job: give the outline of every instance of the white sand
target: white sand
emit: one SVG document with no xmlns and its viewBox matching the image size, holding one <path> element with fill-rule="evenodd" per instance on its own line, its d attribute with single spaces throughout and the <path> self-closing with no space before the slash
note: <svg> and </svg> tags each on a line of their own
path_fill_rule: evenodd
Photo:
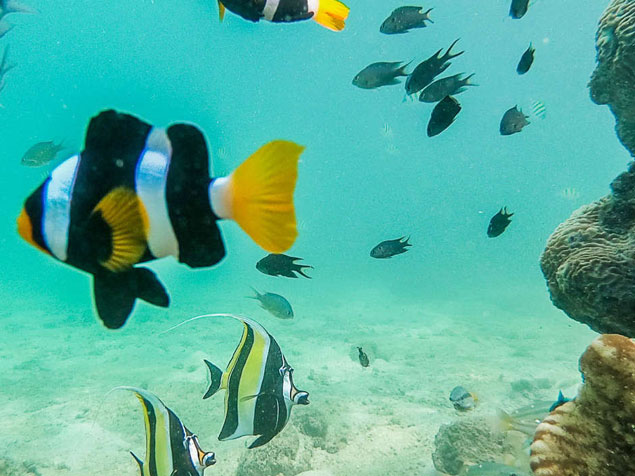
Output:
<svg viewBox="0 0 635 476">
<path fill-rule="evenodd" d="M 499 407 L 510 410 L 538 399 L 556 398 L 558 389 L 570 387 L 578 382 L 577 359 L 594 334 L 542 302 L 534 312 L 505 312 L 492 306 L 472 306 L 469 311 L 449 305 L 429 305 L 439 312 L 432 313 L 415 304 L 381 306 L 389 296 L 374 295 L 365 300 L 341 298 L 321 306 L 314 314 L 307 311 L 315 305 L 308 300 L 295 302 L 297 319 L 283 323 L 238 298 L 228 301 L 262 323 L 276 338 L 295 371 L 296 386 L 310 392 L 310 406 L 293 408 L 291 424 L 259 454 L 300 443 L 297 458 L 303 468 L 284 469 L 281 474 L 292 476 L 307 470 L 327 471 L 334 475 L 370 475 L 434 474 L 431 457 L 435 435 L 440 425 L 459 418 L 447 398 L 454 385 L 462 385 L 479 396 L 479 405 L 473 415 L 493 415 Z M 157 394 L 199 437 L 204 450 L 216 451 L 218 462 L 207 474 L 234 474 L 251 438 L 219 443 L 216 437 L 222 424 L 223 395 L 201 400 L 208 382 L 202 359 L 207 358 L 224 368 L 240 336 L 240 326 L 230 319 L 202 320 L 161 336 L 157 334 L 191 315 L 183 305 L 169 312 L 141 305 L 123 332 L 109 332 L 100 326 L 88 310 L 53 313 L 34 310 L 27 316 L 3 313 L 0 323 L 10 339 L 0 351 L 0 422 L 0 458 L 10 459 L 25 474 L 55 475 L 96 474 L 107 476 L 137 475 L 138 470 L 128 450 L 144 458 L 144 432 L 140 406 L 130 393 L 119 391 L 103 396 L 116 385 L 141 386 Z M 329 424 L 326 437 L 310 438 L 297 430 L 311 414 Z M 550 386 L 525 395 L 511 390 L 510 382 L 523 379 L 547 378 Z M 371 368 L 363 369 L 357 360 L 355 345 L 362 345 L 371 359 Z M 24 462 L 36 472 L 25 470 Z"/>
</svg>

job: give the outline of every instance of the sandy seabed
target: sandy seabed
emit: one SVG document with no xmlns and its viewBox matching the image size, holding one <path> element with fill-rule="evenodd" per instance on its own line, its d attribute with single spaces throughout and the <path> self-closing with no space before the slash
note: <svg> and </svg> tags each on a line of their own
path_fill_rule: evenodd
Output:
<svg viewBox="0 0 635 476">
<path fill-rule="evenodd" d="M 240 302 L 240 310 L 264 325 L 278 342 L 293 368 L 296 386 L 310 393 L 310 406 L 293 408 L 290 424 L 272 442 L 257 450 L 247 450 L 251 437 L 225 442 L 216 440 L 223 421 L 223 393 L 202 401 L 207 385 L 204 357 L 224 368 L 240 338 L 241 326 L 231 319 L 200 320 L 161 335 L 168 328 L 192 316 L 184 306 L 170 312 L 141 305 L 123 332 L 110 332 L 98 325 L 90 310 L 50 312 L 39 307 L 23 313 L 3 311 L 0 315 L 3 337 L 0 352 L 0 476 L 54 476 L 98 474 L 104 476 L 138 475 L 138 468 L 128 451 L 145 458 L 145 439 L 141 407 L 131 393 L 109 390 L 122 384 L 141 387 L 156 393 L 198 437 L 204 450 L 216 452 L 218 463 L 206 471 L 207 475 L 295 476 L 308 470 L 327 475 L 433 475 L 434 437 L 441 425 L 464 417 L 455 411 L 447 398 L 454 385 L 462 385 L 479 396 L 479 405 L 470 415 L 493 416 L 500 407 L 509 411 L 536 400 L 555 399 L 560 388 L 574 388 L 579 381 L 576 360 L 595 334 L 543 303 L 528 311 L 507 311 L 487 305 L 415 304 L 392 304 L 375 296 L 367 300 L 359 296 L 321 305 L 319 309 L 308 300 L 296 302 L 296 319 L 282 322 L 249 303 Z M 372 361 L 370 368 L 362 368 L 357 359 L 356 345 L 362 345 Z M 513 390 L 512 383 L 527 379 L 530 390 Z M 231 311 L 215 307 L 208 312 Z"/>
</svg>

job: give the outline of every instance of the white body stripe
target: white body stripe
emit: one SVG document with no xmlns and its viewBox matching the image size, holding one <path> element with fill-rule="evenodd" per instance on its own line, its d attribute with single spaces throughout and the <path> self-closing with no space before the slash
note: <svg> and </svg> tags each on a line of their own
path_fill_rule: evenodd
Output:
<svg viewBox="0 0 635 476">
<path fill-rule="evenodd" d="M 319 8 L 320 1 L 318 0 L 307 0 L 307 10 L 315 15 L 318 12 Z"/>
<path fill-rule="evenodd" d="M 269 21 L 272 21 L 278 8 L 280 0 L 267 0 L 264 8 L 263 11 L 264 18 Z"/>
<path fill-rule="evenodd" d="M 68 235 L 70 222 L 71 202 L 72 192 L 80 159 L 78 154 L 61 163 L 52 173 L 43 195 L 43 214 L 42 221 L 43 225 L 42 232 L 46 244 L 55 257 L 62 261 L 67 260 Z"/>
<path fill-rule="evenodd" d="M 167 174 L 169 169 L 172 150 L 169 140 L 164 129 L 153 128 L 147 139 L 145 148 L 137 165 L 135 180 L 136 192 L 143 204 L 149 220 L 148 247 L 154 256 L 158 258 L 169 256 L 173 256 L 178 259 L 179 251 L 178 242 L 169 217 L 166 193 Z"/>
<path fill-rule="evenodd" d="M 208 189 L 209 200 L 212 210 L 216 216 L 222 219 L 230 219 L 232 215 L 231 204 L 231 195 L 232 191 L 231 186 L 231 176 L 229 177 L 220 177 L 213 180 Z"/>
</svg>

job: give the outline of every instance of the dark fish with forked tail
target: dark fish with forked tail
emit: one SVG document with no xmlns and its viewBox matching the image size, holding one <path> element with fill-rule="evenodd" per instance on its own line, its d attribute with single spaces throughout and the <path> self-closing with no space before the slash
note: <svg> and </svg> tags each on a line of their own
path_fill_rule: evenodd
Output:
<svg viewBox="0 0 635 476">
<path fill-rule="evenodd" d="M 424 12 L 422 7 L 414 6 L 404 6 L 396 9 L 389 16 L 382 24 L 380 28 L 380 32 L 386 34 L 399 34 L 408 32 L 411 29 L 424 28 L 428 25 L 424 22 L 428 21 L 434 24 L 429 15 L 433 8 L 431 8 Z"/>
<path fill-rule="evenodd" d="M 531 43 L 530 43 L 529 47 L 523 54 L 517 66 L 517 74 L 522 75 L 528 72 L 534 62 L 535 48 L 534 49 Z"/>
<path fill-rule="evenodd" d="M 514 214 L 508 212 L 506 207 L 503 207 L 499 212 L 492 217 L 488 226 L 487 233 L 488 237 L 492 238 L 500 236 L 504 232 L 511 222 L 511 218 Z"/>
<path fill-rule="evenodd" d="M 397 239 L 383 241 L 372 249 L 370 253 L 370 256 L 377 259 L 387 259 L 393 256 L 407 252 L 407 248 L 412 246 L 409 242 L 409 238 L 402 237 Z"/>
<path fill-rule="evenodd" d="M 443 100 L 438 103 L 433 110 L 427 128 L 427 133 L 428 137 L 433 137 L 439 134 L 448 128 L 454 121 L 456 117 L 461 110 L 461 105 L 456 99 L 451 96 L 446 96 Z"/>
<path fill-rule="evenodd" d="M 455 75 L 438 79 L 426 87 L 421 93 L 419 97 L 419 101 L 429 103 L 433 103 L 441 101 L 447 96 L 455 95 L 463 92 L 467 89 L 466 86 L 476 86 L 476 84 L 471 83 L 470 80 L 474 75 L 474 73 L 463 79 L 464 72 Z"/>
<path fill-rule="evenodd" d="M 357 74 L 353 79 L 352 84 L 363 89 L 373 89 L 384 86 L 399 84 L 398 78 L 404 76 L 408 76 L 405 70 L 409 63 L 405 65 L 401 62 L 377 62 L 366 67 Z"/>
<path fill-rule="evenodd" d="M 510 135 L 521 132 L 524 127 L 530 124 L 527 120 L 528 116 L 525 115 L 515 106 L 506 111 L 501 120 L 499 128 L 500 134 L 504 136 Z"/>
<path fill-rule="evenodd" d="M 284 254 L 270 254 L 257 262 L 256 269 L 265 274 L 272 276 L 282 276 L 290 278 L 297 278 L 298 274 L 306 278 L 311 279 L 311 277 L 304 273 L 303 269 L 313 269 L 313 266 L 295 263 L 303 258 L 288 256 Z"/>
<path fill-rule="evenodd" d="M 444 55 L 440 56 L 442 49 L 440 49 L 433 55 L 418 65 L 408 77 L 405 84 L 406 92 L 409 95 L 417 93 L 427 86 L 440 74 L 450 66 L 449 60 L 458 56 L 464 53 L 464 51 L 457 53 L 451 53 L 452 47 L 460 40 L 456 39 L 450 46 Z"/>
<path fill-rule="evenodd" d="M 527 13 L 529 5 L 529 0 L 512 0 L 509 15 L 514 19 L 519 19 L 523 17 Z"/>
</svg>

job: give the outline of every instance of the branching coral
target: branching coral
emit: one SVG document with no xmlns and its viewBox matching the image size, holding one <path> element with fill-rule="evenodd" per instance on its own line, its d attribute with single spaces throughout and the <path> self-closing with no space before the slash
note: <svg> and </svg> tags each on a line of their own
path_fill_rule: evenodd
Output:
<svg viewBox="0 0 635 476">
<path fill-rule="evenodd" d="M 603 335 L 596 339 L 587 349 L 580 359 L 580 366 L 585 382 L 577 398 L 557 408 L 538 426 L 531 448 L 531 466 L 536 476 L 602 476 L 635 475 L 635 344 L 628 338 L 618 335 Z"/>
</svg>

